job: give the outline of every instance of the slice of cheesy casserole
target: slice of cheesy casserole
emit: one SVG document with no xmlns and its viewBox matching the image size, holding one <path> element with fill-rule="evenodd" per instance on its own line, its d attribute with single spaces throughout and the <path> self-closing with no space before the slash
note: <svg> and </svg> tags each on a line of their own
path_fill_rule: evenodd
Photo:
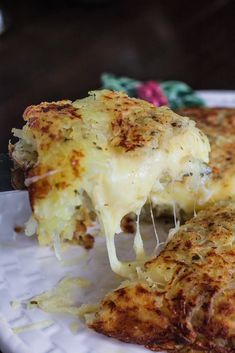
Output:
<svg viewBox="0 0 235 353">
<path fill-rule="evenodd" d="M 124 276 L 131 272 L 132 264 L 120 262 L 116 254 L 114 235 L 120 232 L 120 223 L 123 217 L 133 211 L 137 216 L 154 190 L 155 200 L 157 204 L 157 193 L 173 182 L 188 178 L 187 188 L 190 193 L 195 186 L 195 182 L 200 183 L 208 169 L 206 165 L 208 161 L 209 145 L 207 137 L 195 126 L 195 122 L 176 114 L 166 107 L 157 108 L 147 102 L 129 97 L 125 93 L 102 90 L 91 92 L 89 97 L 73 102 L 67 100 L 30 106 L 24 112 L 25 125 L 22 130 L 14 130 L 14 135 L 20 139 L 15 145 L 10 147 L 13 159 L 24 168 L 26 176 L 25 182 L 28 188 L 33 213 L 26 230 L 27 235 L 37 232 L 40 244 L 49 244 L 53 242 L 58 256 L 61 239 L 72 239 L 77 228 L 77 223 L 81 221 L 86 213 L 88 221 L 91 214 L 96 214 L 107 241 L 107 245 L 111 266 L 114 271 Z M 133 244 L 137 260 L 141 260 L 145 256 L 141 237 L 138 230 Z"/>
<path fill-rule="evenodd" d="M 125 281 L 120 287 L 106 295 L 95 314 L 87 316 L 90 327 L 103 334 L 126 342 L 141 344 L 154 351 L 220 353 L 233 353 L 235 348 L 235 261 L 235 201 L 214 205 L 205 210 L 199 212 L 198 215 L 182 226 L 158 257 L 145 263 L 145 267 L 134 281 Z"/>
<path fill-rule="evenodd" d="M 192 214 L 194 209 L 198 209 L 206 207 L 211 203 L 224 199 L 235 200 L 235 109 L 231 108 L 186 108 L 177 111 L 178 114 L 192 118 L 196 123 L 198 128 L 206 134 L 209 139 L 211 148 L 209 165 L 212 171 L 211 176 L 204 184 L 195 185 L 197 190 L 194 198 L 192 198 L 186 186 L 188 180 L 184 179 L 184 183 L 177 181 L 173 184 L 169 185 L 160 193 L 155 194 L 158 201 L 158 212 L 162 213 L 163 209 L 172 212 L 172 208 L 169 209 L 169 205 L 172 199 L 174 199 L 178 210 L 182 210 L 188 214 Z"/>
</svg>

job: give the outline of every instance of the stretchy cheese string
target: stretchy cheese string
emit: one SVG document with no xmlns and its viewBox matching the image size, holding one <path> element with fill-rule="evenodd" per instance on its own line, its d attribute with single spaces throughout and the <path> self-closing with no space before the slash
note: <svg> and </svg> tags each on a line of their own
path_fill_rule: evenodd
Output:
<svg viewBox="0 0 235 353">
<path fill-rule="evenodd" d="M 134 240 L 134 248 L 136 256 L 136 260 L 140 260 L 145 258 L 146 256 L 144 249 L 143 241 L 141 236 L 140 229 L 140 214 L 137 214 L 136 228 L 136 232 Z"/>
<path fill-rule="evenodd" d="M 174 220 L 175 228 L 177 225 L 177 221 L 176 208 L 176 204 L 174 200 L 172 201 L 173 211 Z"/>
<path fill-rule="evenodd" d="M 150 213 L 151 218 L 153 226 L 154 232 L 156 239 L 156 250 L 157 250 L 160 244 L 160 242 L 156 227 L 154 218 L 152 206 L 151 199 L 149 196 Z"/>
</svg>

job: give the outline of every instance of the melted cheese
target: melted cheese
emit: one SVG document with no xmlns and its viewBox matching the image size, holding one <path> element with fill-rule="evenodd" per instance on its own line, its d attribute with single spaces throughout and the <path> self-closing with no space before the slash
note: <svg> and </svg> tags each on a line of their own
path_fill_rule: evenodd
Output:
<svg viewBox="0 0 235 353">
<path fill-rule="evenodd" d="M 212 191 L 210 175 L 211 171 L 206 165 L 203 166 L 194 162 L 188 165 L 188 172 L 183 176 L 181 180 L 174 180 L 174 182 L 167 183 L 164 187 L 158 187 L 153 189 L 151 196 L 151 200 L 154 207 L 158 214 L 164 213 L 173 215 L 175 224 L 177 223 L 177 217 L 180 213 L 178 212 L 181 211 L 196 216 L 197 212 L 196 211 L 201 208 L 202 205 L 206 206 L 207 202 L 211 199 L 213 193 Z"/>
<path fill-rule="evenodd" d="M 136 259 L 139 260 L 145 259 L 146 255 L 145 254 L 143 242 L 140 231 L 140 215 L 138 212 L 137 217 L 136 228 L 136 232 L 134 240 L 134 250 L 136 255 Z"/>
<path fill-rule="evenodd" d="M 156 238 L 157 245 L 158 247 L 160 243 L 156 227 L 153 213 L 152 204 L 150 198 L 149 200 L 150 210 L 150 214 L 153 226 L 154 233 Z"/>
<path fill-rule="evenodd" d="M 174 181 L 174 177 L 178 177 L 182 174 L 182 170 L 185 167 L 183 163 L 175 163 L 174 168 L 171 168 L 172 154 L 169 162 L 165 151 L 155 151 L 143 157 L 135 159 L 133 155 L 131 158 L 124 157 L 124 161 L 119 157 L 112 165 L 113 176 L 111 177 L 107 174 L 100 179 L 100 183 L 93 189 L 93 193 L 86 190 L 96 208 L 99 220 L 107 239 L 107 245 L 111 266 L 114 272 L 126 277 L 133 269 L 135 272 L 135 267 L 139 260 L 143 260 L 144 254 L 143 243 L 137 226 L 137 231 L 134 243 L 134 248 L 136 255 L 137 262 L 133 264 L 127 263 L 122 263 L 117 259 L 114 239 L 114 235 L 120 231 L 120 220 L 128 213 L 133 212 L 138 215 L 141 209 L 146 202 L 148 197 L 152 193 L 156 180 L 159 180 L 165 172 L 167 170 L 171 172 L 170 176 Z"/>
<path fill-rule="evenodd" d="M 28 122 L 24 128 L 21 136 L 30 135 L 26 140 L 34 139 L 38 156 L 37 163 L 27 176 L 33 184 L 29 190 L 33 206 L 33 217 L 37 223 L 37 231 L 41 243 L 47 244 L 53 236 L 56 241 L 55 251 L 59 253 L 58 238 L 67 239 L 72 238 L 77 218 L 77 210 L 88 197 L 96 213 L 105 237 L 111 266 L 116 273 L 125 277 L 131 277 L 136 270 L 136 266 L 146 258 L 139 228 L 139 217 L 137 217 L 137 230 L 134 242 L 136 261 L 132 263 L 121 262 L 117 257 L 115 243 L 115 234 L 120 232 L 120 223 L 122 218 L 129 213 L 133 212 L 138 215 L 149 197 L 157 205 L 159 192 L 175 180 L 181 180 L 183 175 L 192 171 L 195 178 L 199 178 L 204 166 L 208 161 L 209 144 L 207 139 L 188 118 L 178 116 L 165 107 L 157 108 L 146 102 L 128 97 L 124 94 L 107 91 L 97 91 L 87 98 L 72 103 L 43 103 L 27 110 L 25 115 Z M 19 154 L 16 146 L 17 158 Z"/>
<path fill-rule="evenodd" d="M 179 114 L 191 117 L 196 123 L 198 128 L 206 134 L 209 140 L 211 148 L 209 166 L 211 169 L 211 174 L 209 179 L 205 178 L 201 178 L 202 183 L 199 185 L 198 190 L 193 191 L 196 198 L 192 199 L 192 193 L 188 193 L 187 182 L 176 183 L 174 197 L 179 207 L 187 214 L 192 215 L 194 211 L 197 211 L 217 202 L 221 200 L 235 200 L 235 126 L 234 122 L 235 110 L 231 108 L 204 108 L 187 108 L 180 110 Z M 162 208 L 166 199 L 168 190 L 167 187 L 161 196 L 162 204 Z"/>
</svg>

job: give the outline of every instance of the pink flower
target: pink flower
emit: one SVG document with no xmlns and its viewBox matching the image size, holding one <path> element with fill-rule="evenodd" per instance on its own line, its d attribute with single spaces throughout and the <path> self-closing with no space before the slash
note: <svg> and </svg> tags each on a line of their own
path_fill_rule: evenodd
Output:
<svg viewBox="0 0 235 353">
<path fill-rule="evenodd" d="M 160 84 L 155 81 L 151 80 L 139 85 L 137 88 L 137 94 L 138 98 L 145 100 L 151 103 L 156 106 L 168 105 L 168 100 L 163 91 L 160 85 Z"/>
</svg>

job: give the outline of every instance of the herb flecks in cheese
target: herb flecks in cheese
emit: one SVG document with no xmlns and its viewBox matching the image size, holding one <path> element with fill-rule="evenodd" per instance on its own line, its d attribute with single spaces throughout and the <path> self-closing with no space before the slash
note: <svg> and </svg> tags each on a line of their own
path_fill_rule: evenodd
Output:
<svg viewBox="0 0 235 353">
<path fill-rule="evenodd" d="M 181 180 L 185 174 L 193 173 L 193 178 L 199 180 L 208 160 L 209 144 L 205 135 L 195 127 L 195 123 L 187 118 L 179 116 L 166 107 L 158 108 L 144 101 L 132 98 L 121 92 L 104 90 L 91 92 L 89 97 L 74 102 L 64 101 L 45 103 L 27 108 L 24 114 L 26 124 L 20 132 L 14 132 L 20 139 L 13 149 L 13 158 L 25 167 L 30 198 L 33 210 L 33 217 L 40 243 L 47 244 L 56 239 L 72 239 L 75 231 L 81 208 L 86 207 L 90 212 L 95 212 L 106 238 L 111 268 L 120 275 L 129 277 L 136 267 L 136 263 L 123 263 L 117 258 L 114 238 L 115 234 L 120 232 L 120 223 L 123 217 L 133 211 L 137 216 L 151 194 L 152 204 L 158 203 L 158 192 L 175 180 Z M 134 243 L 137 264 L 145 258 L 141 236 L 138 227 Z M 59 246 L 56 240 L 55 247 L 58 253 Z"/>
</svg>

